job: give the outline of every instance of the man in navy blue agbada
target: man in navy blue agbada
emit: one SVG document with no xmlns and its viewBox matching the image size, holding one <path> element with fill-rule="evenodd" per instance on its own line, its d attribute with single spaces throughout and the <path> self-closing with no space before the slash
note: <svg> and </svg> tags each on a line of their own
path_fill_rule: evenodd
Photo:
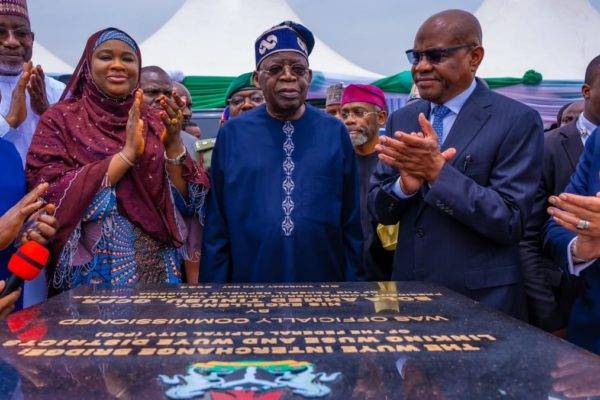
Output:
<svg viewBox="0 0 600 400">
<path fill-rule="evenodd" d="M 355 156 L 346 128 L 340 121 L 305 103 L 312 73 L 308 66 L 308 57 L 314 45 L 314 37 L 304 26 L 290 22 L 285 22 L 264 32 L 255 42 L 256 68 L 253 78 L 256 85 L 263 90 L 266 103 L 224 124 L 219 132 L 212 158 L 212 185 L 207 211 L 201 272 L 201 280 L 205 282 L 295 282 L 356 280 L 360 277 L 361 241 L 360 208 Z"/>
</svg>

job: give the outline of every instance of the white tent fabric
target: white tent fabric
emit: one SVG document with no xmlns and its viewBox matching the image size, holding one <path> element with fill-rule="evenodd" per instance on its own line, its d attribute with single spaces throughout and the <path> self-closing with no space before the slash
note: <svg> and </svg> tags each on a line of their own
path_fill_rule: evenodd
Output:
<svg viewBox="0 0 600 400">
<path fill-rule="evenodd" d="M 542 73 L 544 79 L 582 80 L 588 63 L 596 56 L 600 54 L 600 15 L 587 0 L 486 0 L 475 13 L 481 24 L 483 32 L 483 45 L 486 51 L 484 60 L 478 72 L 482 77 L 520 77 L 529 68 Z"/>
<path fill-rule="evenodd" d="M 61 74 L 66 73 L 71 73 L 74 68 L 63 61 L 57 57 L 40 44 L 38 42 L 34 42 L 32 58 L 34 65 L 38 64 L 42 66 L 43 70 L 47 73 Z"/>
<path fill-rule="evenodd" d="M 186 75 L 233 76 L 252 70 L 254 66 L 254 39 L 268 28 L 284 20 L 301 21 L 285 1 L 277 0 L 187 0 L 174 16 L 153 35 L 141 44 L 141 48 L 145 65 L 159 65 L 168 70 L 182 70 Z M 349 75 L 378 78 L 379 75 L 355 65 L 316 38 L 316 44 L 310 58 L 310 63 L 313 70 Z"/>
<path fill-rule="evenodd" d="M 527 69 L 536 69 L 546 79 L 582 80 L 585 69 L 590 60 L 600 53 L 600 12 L 587 0 L 484 0 L 475 12 L 481 24 L 486 55 L 477 75 L 485 77 L 521 77 Z M 254 65 L 253 43 L 255 38 L 268 27 L 287 19 L 303 22 L 286 0 L 186 0 L 168 21 L 141 43 L 144 65 L 161 65 L 168 71 L 181 71 L 187 75 L 234 76 L 252 69 Z M 376 79 L 379 75 L 352 62 L 317 38 L 311 61 L 311 68 L 328 73 Z M 34 62 L 41 64 L 48 73 L 70 73 L 74 67 L 53 54 L 56 49 L 44 42 L 46 49 L 36 41 L 34 48 Z M 403 40 L 411 43 L 415 32 L 411 30 L 403 31 L 404 38 L 380 36 L 361 52 L 384 58 L 392 51 L 400 51 L 397 42 Z M 414 19 L 415 15 L 398 7 L 397 15 L 385 21 L 375 19 L 361 20 L 360 29 L 368 36 L 373 24 L 392 24 L 402 26 L 405 21 Z M 139 14 L 129 20 L 131 25 L 117 25 L 128 31 L 136 32 L 135 25 L 144 20 L 144 16 L 157 11 L 152 7 L 140 9 Z M 31 3 L 31 12 L 40 14 L 39 24 L 51 24 L 55 22 L 48 10 Z M 68 42 L 60 41 L 61 46 L 71 46 L 78 52 L 86 37 L 72 37 Z M 337 18 L 328 19 L 324 16 L 323 24 L 338 24 L 341 31 L 354 21 Z M 73 7 L 102 7 L 104 2 L 74 2 Z M 95 21 L 83 21 L 84 25 L 95 26 Z M 407 64 L 398 65 L 399 70 L 410 68 Z M 328 0 L 343 5 L 345 0 Z M 456 7 L 460 7 L 463 1 L 456 0 Z M 365 10 L 374 5 L 365 2 Z M 110 18 L 102 23 L 111 25 Z M 314 0 L 314 7 L 319 7 L 319 2 Z"/>
</svg>

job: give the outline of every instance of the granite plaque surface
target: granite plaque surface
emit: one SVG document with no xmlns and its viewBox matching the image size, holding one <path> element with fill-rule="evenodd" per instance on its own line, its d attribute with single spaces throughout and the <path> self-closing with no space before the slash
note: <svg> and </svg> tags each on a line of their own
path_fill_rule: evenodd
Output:
<svg viewBox="0 0 600 400">
<path fill-rule="evenodd" d="M 111 290 L 85 286 L 53 298 L 44 304 L 14 314 L 0 323 L 0 398 L 53 399 L 297 399 L 562 399 L 577 395 L 588 399 L 600 394 L 600 373 L 599 358 L 557 338 L 489 309 L 439 286 L 417 283 L 383 282 L 378 283 L 164 286 L 152 286 Z"/>
</svg>

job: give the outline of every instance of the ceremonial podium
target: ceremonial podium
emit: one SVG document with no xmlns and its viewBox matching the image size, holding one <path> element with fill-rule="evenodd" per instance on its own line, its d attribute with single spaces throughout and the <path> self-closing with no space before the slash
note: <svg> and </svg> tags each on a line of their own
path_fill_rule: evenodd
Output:
<svg viewBox="0 0 600 400">
<path fill-rule="evenodd" d="M 478 304 L 441 287 L 421 283 L 377 282 L 365 283 L 252 284 L 181 286 L 144 286 L 128 289 L 78 288 L 13 315 L 0 322 L 0 398 L 51 399 L 263 399 L 564 399 L 554 386 L 563 379 L 575 378 L 592 392 L 599 389 L 600 369 L 598 358 L 566 342 Z"/>
</svg>

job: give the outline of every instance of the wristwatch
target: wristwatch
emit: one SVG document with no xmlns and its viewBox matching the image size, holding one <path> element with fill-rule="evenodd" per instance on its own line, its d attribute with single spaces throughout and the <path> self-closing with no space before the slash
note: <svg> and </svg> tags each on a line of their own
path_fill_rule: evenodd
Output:
<svg viewBox="0 0 600 400">
<path fill-rule="evenodd" d="M 166 151 L 165 149 L 164 156 L 166 162 L 172 165 L 181 165 L 185 159 L 187 155 L 187 150 L 188 149 L 184 148 L 183 152 L 172 159 L 168 158 Z"/>
</svg>

